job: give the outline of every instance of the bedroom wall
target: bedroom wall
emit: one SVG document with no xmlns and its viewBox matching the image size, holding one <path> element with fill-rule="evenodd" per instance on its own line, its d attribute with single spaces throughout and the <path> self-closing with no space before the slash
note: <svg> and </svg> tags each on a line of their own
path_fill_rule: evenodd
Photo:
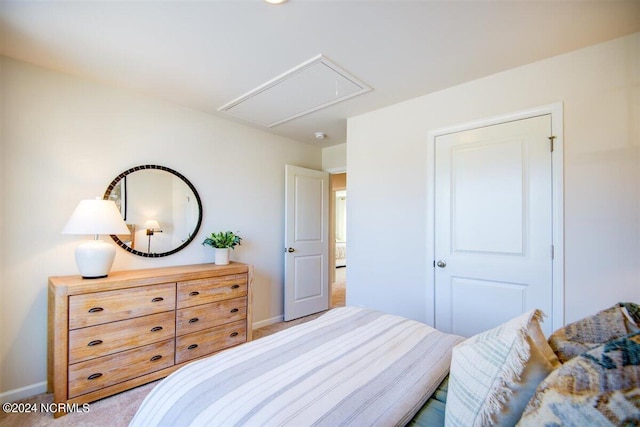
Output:
<svg viewBox="0 0 640 427">
<path fill-rule="evenodd" d="M 322 167 L 321 149 L 155 99 L 97 84 L 2 57 L 0 83 L 1 101 L 0 200 L 0 392 L 1 401 L 44 391 L 46 375 L 47 276 L 77 274 L 73 250 L 84 237 L 59 234 L 79 200 L 102 195 L 106 187 L 117 174 L 137 164 L 160 164 L 181 172 L 194 184 L 202 199 L 204 214 L 202 226 L 194 242 L 181 252 L 164 258 L 148 259 L 132 255 L 118 248 L 113 270 L 212 262 L 213 250 L 199 244 L 209 232 L 228 229 L 241 232 L 244 244 L 232 252 L 232 259 L 253 264 L 255 268 L 254 322 L 282 315 L 284 183 L 284 164 L 291 164 L 318 169 Z"/>
<path fill-rule="evenodd" d="M 342 172 L 346 171 L 346 144 L 342 144 L 338 145 L 332 146 L 322 149 L 322 162 L 323 170 L 327 171 L 331 173 Z"/>
<path fill-rule="evenodd" d="M 427 133 L 433 130 L 559 102 L 564 104 L 565 322 L 571 322 L 620 301 L 630 300 L 640 302 L 640 96 L 640 32 L 633 35 L 518 68 L 349 119 L 347 149 L 349 181 L 348 239 L 349 243 L 349 281 L 348 304 L 368 306 L 425 321 L 431 316 L 425 289 L 426 275 L 432 273 L 432 259 L 426 258 L 426 246 L 434 244 L 426 229 Z"/>
</svg>

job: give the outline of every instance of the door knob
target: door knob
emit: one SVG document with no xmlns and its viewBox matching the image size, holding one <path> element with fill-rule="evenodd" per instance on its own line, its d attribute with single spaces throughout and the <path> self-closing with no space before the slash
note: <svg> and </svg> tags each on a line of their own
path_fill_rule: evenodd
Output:
<svg viewBox="0 0 640 427">
<path fill-rule="evenodd" d="M 290 248 L 287 249 L 288 252 L 291 253 L 295 251 L 295 249 L 290 247 Z"/>
<path fill-rule="evenodd" d="M 446 266 L 446 262 L 441 260 L 437 261 L 436 265 L 441 268 L 447 267 Z"/>
</svg>

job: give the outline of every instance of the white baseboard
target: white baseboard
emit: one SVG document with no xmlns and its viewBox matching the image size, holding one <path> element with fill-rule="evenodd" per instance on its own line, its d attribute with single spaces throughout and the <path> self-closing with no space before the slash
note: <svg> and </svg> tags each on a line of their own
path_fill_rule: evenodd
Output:
<svg viewBox="0 0 640 427">
<path fill-rule="evenodd" d="M 281 315 L 272 318 L 253 323 L 253 329 L 256 329 L 267 326 L 277 323 L 283 322 L 284 320 L 283 315 Z"/>
<path fill-rule="evenodd" d="M 4 403 L 7 402 L 12 402 L 36 395 L 37 394 L 45 393 L 47 388 L 47 381 L 42 382 L 38 383 L 1 393 L 0 394 L 0 402 Z"/>
</svg>

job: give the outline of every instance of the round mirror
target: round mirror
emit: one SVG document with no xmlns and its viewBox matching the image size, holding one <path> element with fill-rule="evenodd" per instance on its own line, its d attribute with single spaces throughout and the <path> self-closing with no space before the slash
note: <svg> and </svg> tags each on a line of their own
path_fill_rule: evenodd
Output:
<svg viewBox="0 0 640 427">
<path fill-rule="evenodd" d="M 103 199 L 113 200 L 119 208 L 124 219 L 131 232 L 130 235 L 112 235 L 113 240 L 120 246 L 129 252 L 144 257 L 163 257 L 174 253 L 186 247 L 194 238 L 200 227 L 202 219 L 202 206 L 200 198 L 193 185 L 181 174 L 169 168 L 155 165 L 141 165 L 130 169 L 117 176 L 110 184 L 105 192 Z"/>
</svg>

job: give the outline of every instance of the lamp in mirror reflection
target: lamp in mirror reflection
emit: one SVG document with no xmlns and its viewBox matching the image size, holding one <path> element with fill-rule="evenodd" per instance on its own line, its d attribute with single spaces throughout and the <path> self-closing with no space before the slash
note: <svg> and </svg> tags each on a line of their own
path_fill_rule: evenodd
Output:
<svg viewBox="0 0 640 427">
<path fill-rule="evenodd" d="M 157 220 L 153 219 L 152 219 L 145 221 L 144 227 L 146 230 L 146 234 L 148 237 L 148 248 L 147 253 L 151 253 L 150 246 L 151 242 L 151 238 L 154 234 L 155 233 L 161 233 L 162 231 L 159 224 Z"/>
<path fill-rule="evenodd" d="M 97 198 L 90 200 L 81 200 L 62 231 L 63 234 L 94 235 L 94 240 L 85 242 L 77 247 L 75 251 L 75 258 L 78 269 L 82 277 L 88 279 L 106 277 L 111 269 L 115 256 L 115 246 L 99 239 L 100 234 L 112 235 L 117 234 L 128 235 L 130 233 L 114 201 Z"/>
</svg>

